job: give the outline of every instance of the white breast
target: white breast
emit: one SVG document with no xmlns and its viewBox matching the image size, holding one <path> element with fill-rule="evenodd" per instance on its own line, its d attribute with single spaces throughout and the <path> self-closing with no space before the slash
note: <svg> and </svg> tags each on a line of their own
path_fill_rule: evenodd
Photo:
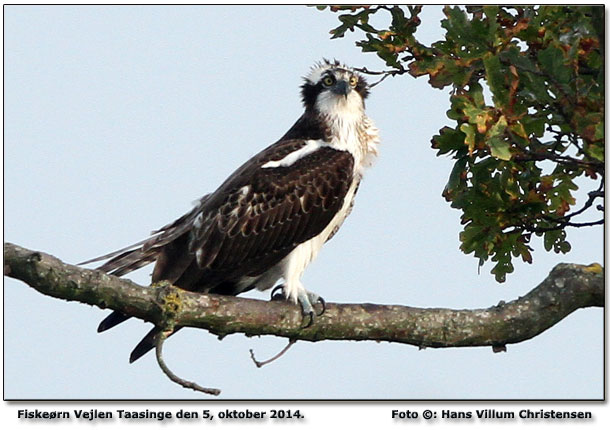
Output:
<svg viewBox="0 0 610 430">
<path fill-rule="evenodd" d="M 323 117 L 326 124 L 330 129 L 330 140 L 327 144 L 336 149 L 350 152 L 354 158 L 354 173 L 361 177 L 365 168 L 371 165 L 378 153 L 378 148 L 379 141 L 378 130 L 374 125 L 372 120 L 365 115 L 361 96 L 352 90 L 347 98 L 334 96 L 331 92 L 321 94 L 316 101 L 317 109 Z"/>
<path fill-rule="evenodd" d="M 315 259 L 324 243 L 338 230 L 348 215 L 350 211 L 357 187 L 359 181 L 353 181 L 349 189 L 341 208 L 326 227 L 320 234 L 305 242 L 299 245 L 286 257 L 279 263 L 282 267 L 283 277 L 285 281 L 285 292 L 288 298 L 292 299 L 296 303 L 299 290 L 303 288 L 300 279 L 306 267 Z"/>
</svg>

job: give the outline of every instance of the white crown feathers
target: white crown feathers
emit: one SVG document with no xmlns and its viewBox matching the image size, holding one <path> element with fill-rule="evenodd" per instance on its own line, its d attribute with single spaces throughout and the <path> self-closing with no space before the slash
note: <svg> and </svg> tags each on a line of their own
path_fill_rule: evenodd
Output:
<svg viewBox="0 0 610 430">
<path fill-rule="evenodd" d="M 313 84 L 319 82 L 322 76 L 327 70 L 334 69 L 340 69 L 348 71 L 353 71 L 351 68 L 335 59 L 336 60 L 331 61 L 327 59 L 323 59 L 323 60 L 316 63 L 312 66 L 310 71 L 308 75 L 303 78 Z"/>
</svg>

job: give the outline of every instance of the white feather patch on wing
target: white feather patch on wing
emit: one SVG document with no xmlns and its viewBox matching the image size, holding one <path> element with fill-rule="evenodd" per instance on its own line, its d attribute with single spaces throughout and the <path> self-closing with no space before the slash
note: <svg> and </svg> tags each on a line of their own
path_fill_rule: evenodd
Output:
<svg viewBox="0 0 610 430">
<path fill-rule="evenodd" d="M 279 160 L 273 160 L 266 163 L 261 166 L 263 168 L 267 168 L 288 167 L 294 164 L 294 163 L 308 155 L 322 147 L 329 146 L 328 144 L 323 141 L 319 140 L 308 140 L 305 145 L 297 150 L 290 153 L 283 158 Z"/>
<path fill-rule="evenodd" d="M 195 218 L 194 223 L 194 227 L 198 229 L 202 227 L 203 225 L 204 218 L 204 214 L 202 213 L 201 213 Z"/>
</svg>

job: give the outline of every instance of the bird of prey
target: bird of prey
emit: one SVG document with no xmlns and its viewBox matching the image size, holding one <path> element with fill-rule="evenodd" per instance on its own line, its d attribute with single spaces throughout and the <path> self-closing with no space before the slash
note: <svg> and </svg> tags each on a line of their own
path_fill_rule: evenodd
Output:
<svg viewBox="0 0 610 430">
<path fill-rule="evenodd" d="M 301 306 L 304 318 L 308 316 L 312 323 L 315 315 L 313 305 L 324 300 L 305 289 L 300 279 L 307 265 L 315 258 L 323 244 L 335 234 L 351 211 L 355 195 L 366 167 L 372 163 L 378 152 L 378 130 L 364 112 L 365 103 L 369 90 L 365 79 L 355 71 L 337 61 L 324 60 L 315 65 L 304 79 L 301 91 L 305 111 L 289 130 L 275 143 L 264 149 L 241 166 L 221 184 L 217 190 L 201 198 L 190 212 L 173 222 L 151 233 L 151 237 L 134 245 L 83 263 L 107 260 L 99 269 L 113 275 L 121 276 L 153 262 L 152 282 L 166 281 L 187 291 L 228 295 L 236 295 L 252 289 L 267 290 L 282 279 L 283 297 Z M 142 339 L 130 356 L 131 363 L 154 347 L 159 328 L 155 327 Z M 97 331 L 102 332 L 126 320 L 130 317 L 115 311 L 100 323 Z"/>
</svg>

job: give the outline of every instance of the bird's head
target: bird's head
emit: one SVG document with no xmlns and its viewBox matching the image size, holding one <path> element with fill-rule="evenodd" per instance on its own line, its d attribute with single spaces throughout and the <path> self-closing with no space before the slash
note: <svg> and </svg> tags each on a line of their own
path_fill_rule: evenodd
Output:
<svg viewBox="0 0 610 430">
<path fill-rule="evenodd" d="M 305 82 L 302 86 L 302 99 L 307 110 L 311 109 L 323 114 L 332 114 L 340 112 L 363 112 L 365 99 L 368 95 L 368 84 L 362 76 L 348 67 L 336 61 L 323 60 L 315 65 L 308 75 L 304 78 Z"/>
</svg>

